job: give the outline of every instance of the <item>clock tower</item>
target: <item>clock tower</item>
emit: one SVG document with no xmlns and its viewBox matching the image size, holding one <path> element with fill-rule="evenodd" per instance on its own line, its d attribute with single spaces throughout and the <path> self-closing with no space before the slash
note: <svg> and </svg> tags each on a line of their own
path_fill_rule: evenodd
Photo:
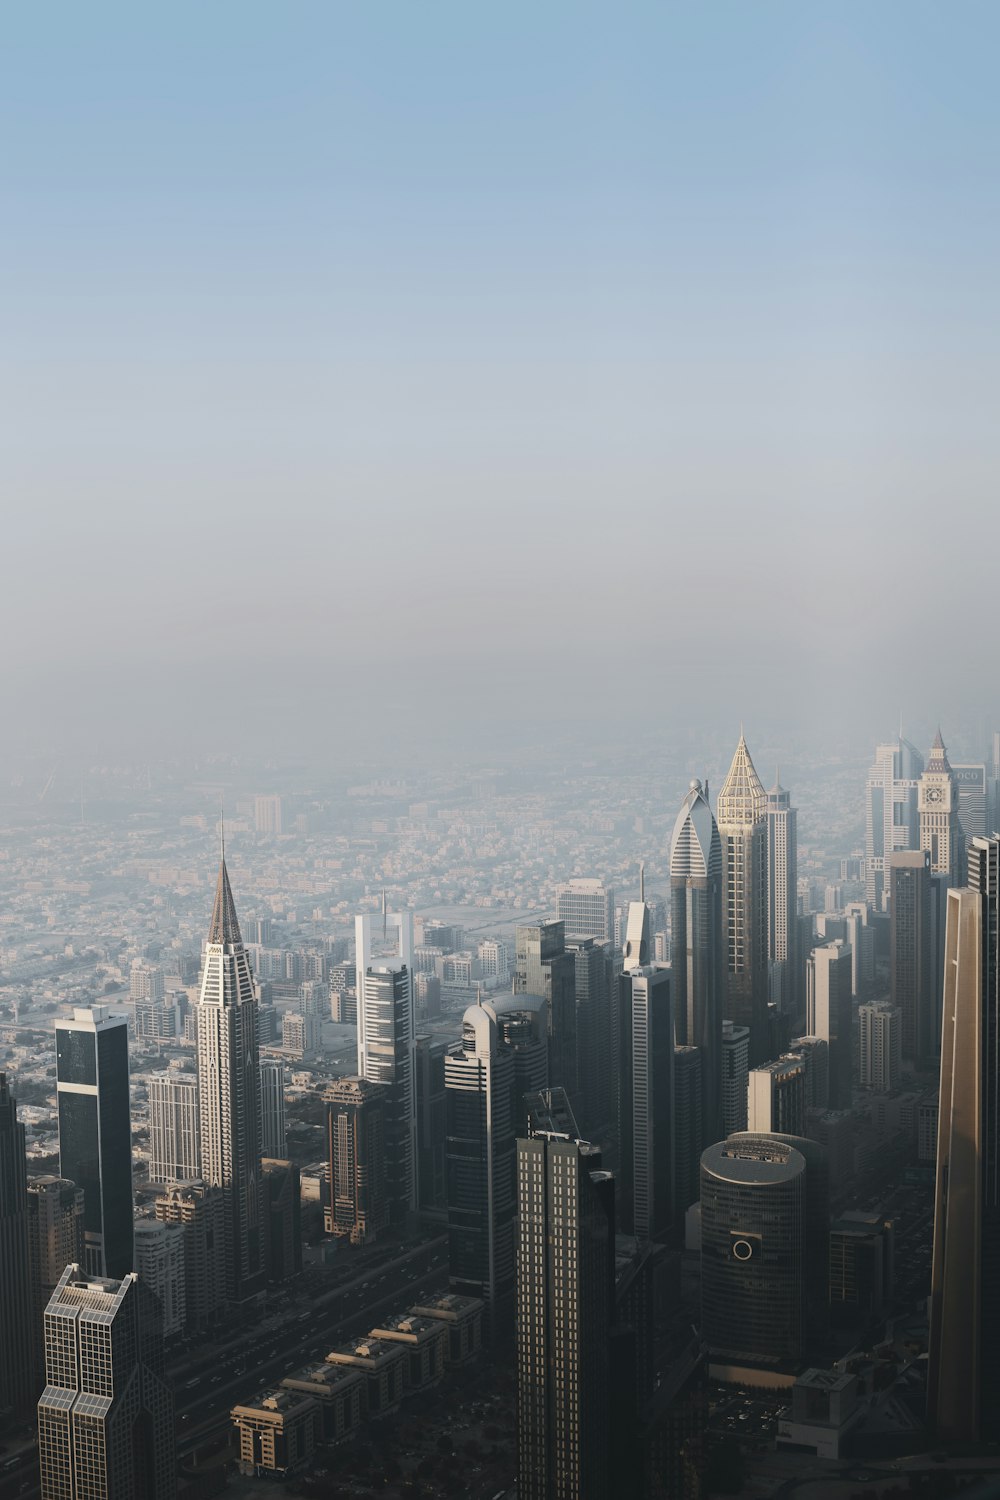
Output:
<svg viewBox="0 0 1000 1500">
<path fill-rule="evenodd" d="M 958 813 L 958 791 L 939 728 L 925 769 L 918 784 L 918 806 L 921 849 L 929 852 L 931 873 L 948 875 L 952 886 L 963 884 L 964 837 Z"/>
</svg>

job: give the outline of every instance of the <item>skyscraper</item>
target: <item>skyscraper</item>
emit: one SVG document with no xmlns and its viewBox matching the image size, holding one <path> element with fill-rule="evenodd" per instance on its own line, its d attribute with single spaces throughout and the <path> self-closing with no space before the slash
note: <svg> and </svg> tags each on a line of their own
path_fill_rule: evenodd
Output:
<svg viewBox="0 0 1000 1500">
<path fill-rule="evenodd" d="M 42 1500 L 173 1500 L 176 1490 L 173 1400 L 164 1378 L 162 1318 L 156 1295 L 132 1272 L 123 1279 L 89 1278 L 77 1264 L 66 1267 L 45 1312 L 46 1385 L 38 1405 L 38 1437 Z"/>
<path fill-rule="evenodd" d="M 836 939 L 831 942 L 815 947 L 807 963 L 807 1034 L 829 1043 L 829 1106 L 836 1110 L 850 1108 L 852 1101 L 852 971 L 851 952 L 844 940 Z"/>
<path fill-rule="evenodd" d="M 284 1063 L 279 1059 L 265 1058 L 260 1063 L 262 1126 L 261 1151 L 262 1157 L 284 1159 L 286 1148 L 285 1102 L 284 1087 Z"/>
<path fill-rule="evenodd" d="M 779 1133 L 800 1136 L 805 1132 L 805 1065 L 799 1056 L 785 1055 L 750 1071 L 748 1079 L 748 1101 L 747 1128 L 749 1132 L 766 1134 Z"/>
<path fill-rule="evenodd" d="M 896 851 L 917 849 L 919 845 L 918 782 L 924 768 L 923 759 L 914 746 L 900 735 L 896 742 L 877 746 L 875 761 L 868 771 L 866 797 L 865 891 L 867 903 L 877 912 L 884 911 L 888 895 L 886 873 L 890 856 Z"/>
<path fill-rule="evenodd" d="M 578 1047 L 575 984 L 576 963 L 574 955 L 566 951 L 564 922 L 549 920 L 537 924 L 517 926 L 515 936 L 516 948 L 513 990 L 515 994 L 538 995 L 545 999 L 548 1034 L 548 1067 L 550 1085 L 565 1089 L 573 1101 L 578 1091 Z"/>
<path fill-rule="evenodd" d="M 362 1078 L 385 1086 L 385 1156 L 390 1213 L 396 1221 L 417 1208 L 417 1103 L 416 1099 L 412 913 L 406 912 L 385 915 L 385 927 L 394 931 L 396 953 L 376 955 L 373 919 L 368 914 L 355 918 L 358 1013 L 358 1073 Z"/>
<path fill-rule="evenodd" d="M 902 1058 L 910 1062 L 927 1062 L 937 1051 L 936 1005 L 933 986 L 935 931 L 935 893 L 932 887 L 929 850 L 895 853 L 888 862 L 887 870 L 890 912 L 890 993 L 892 1005 L 902 1013 Z"/>
<path fill-rule="evenodd" d="M 200 1132 L 197 1076 L 171 1070 L 164 1073 L 150 1076 L 147 1086 L 150 1144 L 149 1180 L 156 1185 L 200 1176 Z"/>
<path fill-rule="evenodd" d="M 567 941 L 567 950 L 574 958 L 574 980 L 577 1090 L 579 1098 L 578 1118 L 588 1134 L 597 1135 L 606 1130 L 613 1115 L 613 1089 L 608 1062 L 611 1053 L 614 1013 L 613 989 L 615 980 L 614 966 L 609 945 L 587 935 Z"/>
<path fill-rule="evenodd" d="M 614 1178 L 600 1168 L 600 1150 L 580 1138 L 562 1089 L 530 1101 L 531 1136 L 517 1141 L 517 1362 L 518 1494 L 521 1500 L 604 1500 L 613 1493 L 609 1471 L 610 1425 L 609 1335 L 613 1318 L 614 1219 Z"/>
<path fill-rule="evenodd" d="M 959 816 L 959 792 L 939 728 L 936 734 L 927 764 L 918 784 L 918 802 L 920 849 L 929 853 L 931 873 L 949 876 L 949 883 L 956 886 L 964 883 L 964 836 Z"/>
<path fill-rule="evenodd" d="M 356 1077 L 344 1077 L 333 1082 L 326 1091 L 328 1134 L 330 1201 L 327 1225 L 328 1233 L 349 1238 L 352 1244 L 373 1243 L 388 1226 L 390 1209 L 386 1178 L 385 1145 L 385 1108 L 388 1097 L 387 1087 Z"/>
<path fill-rule="evenodd" d="M 689 1046 L 676 1046 L 674 1056 L 674 1139 L 675 1213 L 679 1219 L 690 1206 L 698 1201 L 700 1186 L 700 1159 L 702 1150 L 701 1057 L 699 1049 Z"/>
<path fill-rule="evenodd" d="M 738 1026 L 728 1020 L 723 1023 L 722 1050 L 722 1105 L 723 1127 L 726 1134 L 746 1129 L 747 1123 L 750 1033 L 748 1027 Z"/>
<path fill-rule="evenodd" d="M 418 1035 L 415 1040 L 415 1065 L 416 1087 L 419 1203 L 422 1210 L 436 1210 L 445 1206 L 445 1148 L 446 1126 L 445 1060 L 448 1049 L 448 1041 L 428 1035 Z"/>
<path fill-rule="evenodd" d="M 45 1309 L 67 1264 L 82 1262 L 84 1254 L 84 1191 L 68 1180 L 49 1175 L 28 1179 L 28 1238 L 32 1293 L 33 1342 L 38 1372 L 44 1380 L 44 1355 L 41 1336 Z"/>
<path fill-rule="evenodd" d="M 448 1212 L 450 1285 L 453 1291 L 482 1298 L 488 1306 L 494 1339 L 502 1338 L 512 1324 L 515 1277 L 515 1083 L 513 1054 L 503 1041 L 494 1008 L 488 1003 L 467 1008 L 463 1018 L 462 1037 L 450 1050 L 445 1060 L 446 1119 L 446 1192 Z"/>
<path fill-rule="evenodd" d="M 25 1129 L 17 1117 L 16 1102 L 9 1090 L 6 1074 L 0 1072 L 0 1409 L 11 1408 L 23 1415 L 30 1406 L 34 1394 L 33 1383 L 34 1352 L 31 1322 L 32 1298 L 29 1253 Z"/>
<path fill-rule="evenodd" d="M 877 1002 L 859 1007 L 859 1080 L 862 1087 L 886 1094 L 899 1086 L 901 1074 L 902 1017 L 899 1011 L 886 1002 Z"/>
<path fill-rule="evenodd" d="M 697 779 L 692 781 L 674 824 L 670 854 L 673 995 L 677 1044 L 697 1047 L 701 1058 L 702 1147 L 720 1136 L 722 1128 L 722 1029 L 726 972 L 722 898 L 723 878 L 721 837 L 705 793 Z"/>
<path fill-rule="evenodd" d="M 672 974 L 669 966 L 649 964 L 627 970 L 619 976 L 619 1008 L 623 1022 L 622 1047 L 630 1053 L 622 1072 L 623 1091 L 622 1108 L 629 1116 L 621 1135 L 620 1150 L 623 1206 L 625 1226 L 641 1241 L 662 1239 L 668 1232 L 675 1213 L 675 1172 L 674 1013 L 672 1001 Z"/>
<path fill-rule="evenodd" d="M 208 1186 L 200 1179 L 167 1184 L 154 1203 L 155 1218 L 163 1224 L 180 1226 L 183 1232 L 184 1298 L 186 1324 L 189 1330 L 200 1330 L 217 1320 L 225 1305 L 226 1297 L 224 1242 L 224 1196 L 221 1188 Z"/>
<path fill-rule="evenodd" d="M 598 880 L 575 878 L 560 887 L 557 894 L 557 916 L 563 923 L 567 937 L 591 937 L 601 942 L 614 943 L 615 891 Z"/>
<path fill-rule="evenodd" d="M 726 1017 L 750 1030 L 750 1064 L 766 1060 L 768 1051 L 767 858 L 766 794 L 752 763 L 743 733 L 718 799 L 717 818 L 722 848 L 723 886 L 723 923 L 727 966 Z"/>
<path fill-rule="evenodd" d="M 802 1000 L 798 957 L 797 890 L 797 811 L 791 804 L 790 793 L 776 781 L 766 800 L 768 886 L 767 903 L 769 981 L 769 999 L 783 1011 L 795 1015 L 801 1014 Z"/>
<path fill-rule="evenodd" d="M 1000 938 L 1000 837 L 974 838 L 969 849 L 968 888 L 949 891 L 942 1037 L 927 1404 L 928 1417 L 943 1441 L 978 1441 L 991 1432 L 1000 1400 Z"/>
<path fill-rule="evenodd" d="M 133 1268 L 133 1202 L 131 1126 L 128 1057 L 128 1024 L 126 1016 L 112 1016 L 106 1007 L 75 1008 L 73 1020 L 58 1020 L 55 1025 L 60 1159 L 60 1174 L 83 1188 L 85 1200 L 85 1247 L 87 1270 L 96 1275 L 123 1276 Z"/>
<path fill-rule="evenodd" d="M 196 1009 L 201 1175 L 206 1184 L 220 1189 L 222 1196 L 226 1294 L 231 1304 L 241 1303 L 262 1291 L 264 1280 L 260 1175 L 261 1144 L 260 1083 L 256 996 L 248 957 L 242 940 L 224 856 L 221 862 L 209 934 L 204 948 L 200 996 Z"/>
</svg>

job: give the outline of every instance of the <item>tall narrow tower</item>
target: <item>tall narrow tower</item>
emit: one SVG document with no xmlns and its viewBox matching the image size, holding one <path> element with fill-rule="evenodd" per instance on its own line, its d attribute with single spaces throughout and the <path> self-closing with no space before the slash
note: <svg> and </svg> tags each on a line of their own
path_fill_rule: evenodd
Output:
<svg viewBox="0 0 1000 1500">
<path fill-rule="evenodd" d="M 750 1027 L 750 1066 L 768 1059 L 767 857 L 766 794 L 753 765 L 742 731 L 734 758 L 719 795 L 717 816 L 722 848 L 723 880 L 723 918 L 728 972 L 726 1014 L 734 1023 Z"/>
<path fill-rule="evenodd" d="M 220 868 L 210 928 L 204 951 L 200 996 L 197 1008 L 198 1087 L 202 1177 L 207 1185 L 220 1189 L 223 1200 L 225 1283 L 228 1300 L 237 1305 L 260 1292 L 264 1277 L 260 1195 L 261 1115 L 257 1001 L 248 957 L 242 940 L 224 856 Z"/>
<path fill-rule="evenodd" d="M 801 979 L 798 960 L 797 887 L 797 811 L 791 804 L 790 794 L 777 781 L 766 797 L 768 887 L 767 904 L 769 982 L 769 997 L 784 1012 L 797 1016 L 802 1008 Z"/>
<path fill-rule="evenodd" d="M 897 741 L 877 746 L 875 761 L 868 771 L 866 793 L 866 828 L 865 865 L 866 901 L 877 913 L 884 910 L 888 894 L 888 861 L 895 851 L 916 849 L 919 845 L 917 787 L 924 768 L 923 759 L 914 746 L 900 735 Z"/>
<path fill-rule="evenodd" d="M 1000 1399 L 1000 942 L 1000 837 L 972 839 L 969 850 L 969 886 L 948 894 L 930 1324 L 927 1413 L 939 1436 L 949 1442 L 982 1440 Z"/>
<path fill-rule="evenodd" d="M 32 1297 L 29 1256 L 25 1129 L 17 1118 L 16 1102 L 9 1092 L 6 1074 L 0 1073 L 0 1408 L 11 1408 L 23 1414 L 30 1406 L 33 1393 Z"/>
<path fill-rule="evenodd" d="M 670 851 L 673 996 L 677 1044 L 698 1047 L 701 1059 L 702 1149 L 722 1136 L 722 1027 L 726 973 L 722 901 L 723 857 L 719 830 L 700 782 L 693 779 L 674 824 Z"/>
<path fill-rule="evenodd" d="M 417 1207 L 417 1109 L 416 1096 L 412 913 L 384 913 L 386 940 L 390 929 L 394 932 L 395 954 L 377 954 L 372 918 L 368 915 L 356 916 L 356 948 L 358 1031 L 358 1074 L 369 1081 L 386 1085 L 385 1130 L 386 1183 L 392 1217 L 396 1221 Z"/>
<path fill-rule="evenodd" d="M 929 851 L 931 873 L 950 877 L 949 884 L 956 886 L 964 884 L 964 837 L 959 815 L 959 792 L 939 728 L 936 734 L 927 764 L 918 786 L 920 850 Z"/>
</svg>

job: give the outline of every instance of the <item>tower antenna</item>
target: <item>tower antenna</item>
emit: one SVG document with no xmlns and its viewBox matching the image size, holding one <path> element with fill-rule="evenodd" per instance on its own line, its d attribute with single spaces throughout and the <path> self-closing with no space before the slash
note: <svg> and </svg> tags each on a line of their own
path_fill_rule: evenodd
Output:
<svg viewBox="0 0 1000 1500">
<path fill-rule="evenodd" d="M 644 862 L 640 862 L 640 902 L 645 902 L 644 887 Z"/>
</svg>

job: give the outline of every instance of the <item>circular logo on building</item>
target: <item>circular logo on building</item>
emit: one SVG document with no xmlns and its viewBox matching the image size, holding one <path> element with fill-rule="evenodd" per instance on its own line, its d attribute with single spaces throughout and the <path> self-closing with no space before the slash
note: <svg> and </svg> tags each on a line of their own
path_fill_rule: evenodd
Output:
<svg viewBox="0 0 1000 1500">
<path fill-rule="evenodd" d="M 734 1240 L 732 1244 L 732 1253 L 735 1258 L 740 1261 L 747 1261 L 752 1258 L 754 1251 L 754 1246 L 749 1240 L 742 1238 Z"/>
</svg>

